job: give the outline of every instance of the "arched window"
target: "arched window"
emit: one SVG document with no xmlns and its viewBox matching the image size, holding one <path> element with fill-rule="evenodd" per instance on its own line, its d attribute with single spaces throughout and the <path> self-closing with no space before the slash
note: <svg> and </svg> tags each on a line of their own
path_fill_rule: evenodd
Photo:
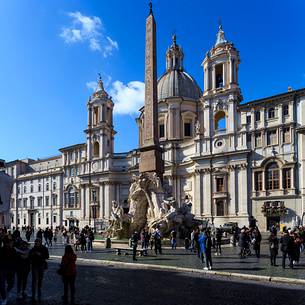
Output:
<svg viewBox="0 0 305 305">
<path fill-rule="evenodd" d="M 215 130 L 225 130 L 226 128 L 226 115 L 224 111 L 220 111 L 216 113 L 215 118 Z"/>
<path fill-rule="evenodd" d="M 99 107 L 94 107 L 93 116 L 93 125 L 98 125 L 99 121 Z"/>
<path fill-rule="evenodd" d="M 223 64 L 219 64 L 215 66 L 215 78 L 216 88 L 222 88 L 224 86 L 223 77 Z"/>
<path fill-rule="evenodd" d="M 278 190 L 279 188 L 279 168 L 276 162 L 273 162 L 269 164 L 266 169 L 266 188 L 269 190 Z"/>
<path fill-rule="evenodd" d="M 66 207 L 70 208 L 74 208 L 77 207 L 78 203 L 78 193 L 74 186 L 70 186 L 65 194 L 65 203 Z"/>
<path fill-rule="evenodd" d="M 98 142 L 94 142 L 93 153 L 94 157 L 99 157 L 99 143 Z"/>
</svg>

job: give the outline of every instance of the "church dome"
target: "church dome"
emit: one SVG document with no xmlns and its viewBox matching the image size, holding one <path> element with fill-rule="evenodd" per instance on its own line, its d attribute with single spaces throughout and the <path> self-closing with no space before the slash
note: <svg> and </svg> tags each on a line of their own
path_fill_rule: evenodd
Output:
<svg viewBox="0 0 305 305">
<path fill-rule="evenodd" d="M 195 99 L 199 99 L 201 95 L 201 90 L 194 79 L 187 73 L 183 71 L 172 70 L 165 73 L 158 81 L 158 100 L 162 100 L 171 97 L 181 97 Z"/>
<path fill-rule="evenodd" d="M 199 99 L 202 93 L 200 88 L 192 76 L 185 72 L 183 68 L 183 58 L 184 56 L 182 48 L 176 44 L 176 36 L 174 35 L 173 39 L 173 43 L 167 51 L 166 56 L 166 65 L 167 71 L 162 75 L 158 81 L 158 100 L 161 100 L 172 97 L 181 97 L 195 99 L 195 100 Z"/>
</svg>

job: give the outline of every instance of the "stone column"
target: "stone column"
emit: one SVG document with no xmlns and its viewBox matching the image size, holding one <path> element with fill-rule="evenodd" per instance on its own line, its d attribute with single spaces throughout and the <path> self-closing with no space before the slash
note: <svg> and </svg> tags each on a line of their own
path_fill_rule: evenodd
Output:
<svg viewBox="0 0 305 305">
<path fill-rule="evenodd" d="M 86 206 L 87 202 L 86 201 L 86 190 L 84 185 L 81 185 L 80 195 L 82 204 L 81 207 L 81 216 L 82 220 L 85 220 L 86 214 Z"/>
<path fill-rule="evenodd" d="M 232 166 L 232 164 L 229 168 L 229 190 L 228 190 L 230 195 L 229 210 L 229 216 L 236 216 L 236 195 L 237 197 L 236 186 L 237 186 L 236 179 L 235 166 Z"/>
<path fill-rule="evenodd" d="M 232 84 L 234 81 L 234 72 L 233 68 L 234 69 L 233 59 L 234 58 L 230 57 L 230 83 Z"/>
<path fill-rule="evenodd" d="M 88 107 L 88 127 L 91 127 L 92 125 L 92 107 L 90 107 L 92 106 Z"/>
<path fill-rule="evenodd" d="M 86 194 L 86 200 L 84 210 L 85 220 L 89 220 L 90 210 L 90 204 L 89 200 L 90 196 L 89 193 L 90 191 L 89 186 L 86 186 L 86 190 L 85 188 Z"/>
<path fill-rule="evenodd" d="M 195 171 L 194 182 L 194 201 L 193 199 L 194 205 L 194 211 L 196 216 L 202 216 L 203 212 L 203 201 L 202 194 L 203 192 L 202 175 L 199 169 Z"/>
<path fill-rule="evenodd" d="M 100 184 L 99 191 L 99 205 L 100 213 L 99 211 L 100 218 L 102 218 L 103 219 L 105 215 L 104 213 L 105 213 L 104 209 L 105 205 L 104 194 L 104 184 Z"/>
<path fill-rule="evenodd" d="M 216 73 L 215 69 L 215 65 L 213 65 L 212 68 L 212 89 L 215 89 L 216 87 L 216 74 L 214 73 Z"/>
<path fill-rule="evenodd" d="M 238 170 L 238 176 L 239 196 L 239 207 L 238 205 L 239 216 L 248 216 L 248 196 L 247 177 L 247 168 L 245 164 L 241 164 Z"/>
<path fill-rule="evenodd" d="M 113 201 L 115 197 L 114 196 L 114 186 L 112 182 L 109 181 L 105 183 L 105 211 L 104 215 L 106 220 L 110 219 L 111 210 L 112 206 L 112 201 Z"/>
<path fill-rule="evenodd" d="M 208 168 L 204 170 L 203 181 L 204 188 L 203 197 L 203 212 L 206 218 L 207 217 L 211 217 L 212 213 L 212 204 L 211 200 L 212 190 L 211 177 L 211 173 Z"/>
</svg>

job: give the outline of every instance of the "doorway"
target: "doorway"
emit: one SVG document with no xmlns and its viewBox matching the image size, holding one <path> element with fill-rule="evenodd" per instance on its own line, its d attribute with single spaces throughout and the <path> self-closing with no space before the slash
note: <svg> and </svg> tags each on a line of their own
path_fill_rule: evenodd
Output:
<svg viewBox="0 0 305 305">
<path fill-rule="evenodd" d="M 269 231 L 272 226 L 275 225 L 279 230 L 280 226 L 280 217 L 278 216 L 268 216 L 267 219 L 267 230 Z"/>
<path fill-rule="evenodd" d="M 29 219 L 29 225 L 34 228 L 35 228 L 35 213 L 34 212 L 30 212 Z"/>
</svg>

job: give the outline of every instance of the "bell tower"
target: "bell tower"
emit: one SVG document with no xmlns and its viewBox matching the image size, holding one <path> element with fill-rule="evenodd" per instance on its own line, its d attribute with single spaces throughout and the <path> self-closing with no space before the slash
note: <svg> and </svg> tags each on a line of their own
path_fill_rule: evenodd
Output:
<svg viewBox="0 0 305 305">
<path fill-rule="evenodd" d="M 100 75 L 98 82 L 97 87 L 93 95 L 89 99 L 87 104 L 88 116 L 88 126 L 85 131 L 87 135 L 87 152 L 88 160 L 105 158 L 108 155 L 112 155 L 114 150 L 114 138 L 115 132 L 113 128 L 113 102 L 105 90 L 103 84 L 102 80 Z"/>
<path fill-rule="evenodd" d="M 211 50 L 207 52 L 202 64 L 204 71 L 204 91 L 202 100 L 206 133 L 206 136 L 211 137 L 221 134 L 228 133 L 234 133 L 237 129 L 238 118 L 237 113 L 237 106 L 242 99 L 242 97 L 238 82 L 238 70 L 240 62 L 239 52 L 235 47 L 233 43 L 228 41 L 225 37 L 225 33 L 221 24 L 220 23 L 218 30 L 215 43 Z"/>
</svg>

